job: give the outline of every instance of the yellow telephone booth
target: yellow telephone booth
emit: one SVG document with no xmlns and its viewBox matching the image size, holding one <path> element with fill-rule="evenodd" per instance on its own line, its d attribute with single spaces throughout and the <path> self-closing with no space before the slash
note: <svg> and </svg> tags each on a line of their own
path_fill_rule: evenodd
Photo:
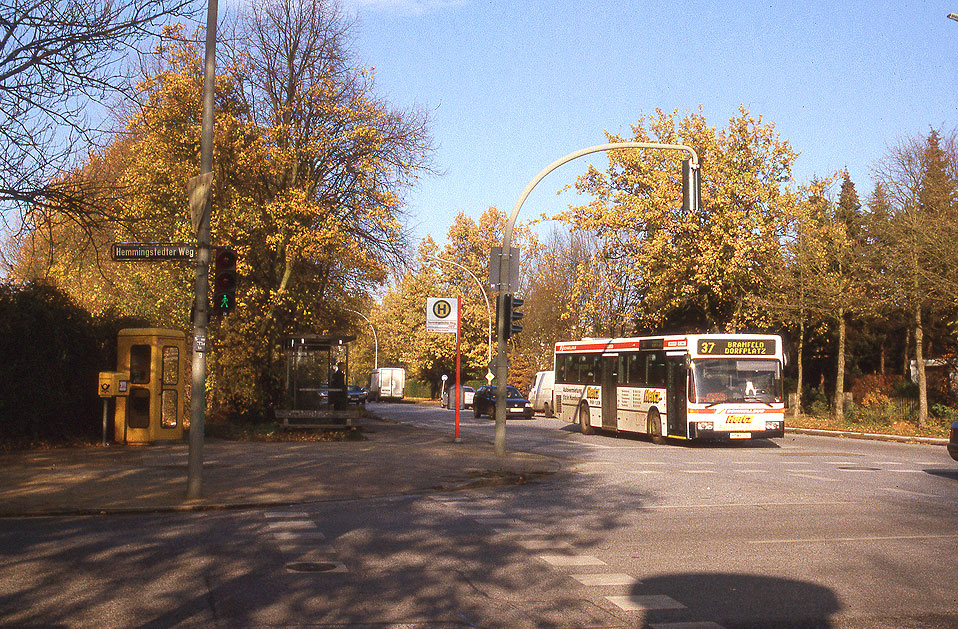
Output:
<svg viewBox="0 0 958 629">
<path fill-rule="evenodd" d="M 117 371 L 129 374 L 128 396 L 116 398 L 115 413 L 115 441 L 122 443 L 149 443 L 160 440 L 181 440 L 184 434 L 183 423 L 185 416 L 185 333 L 179 330 L 152 328 L 131 328 L 118 331 Z"/>
</svg>

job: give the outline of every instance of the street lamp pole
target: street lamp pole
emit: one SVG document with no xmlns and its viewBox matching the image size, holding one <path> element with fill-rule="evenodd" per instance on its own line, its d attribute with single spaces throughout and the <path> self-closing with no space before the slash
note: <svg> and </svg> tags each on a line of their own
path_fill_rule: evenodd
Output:
<svg viewBox="0 0 958 629">
<path fill-rule="evenodd" d="M 492 358 L 492 345 L 491 343 L 492 329 L 491 308 L 488 296 L 481 281 L 470 271 L 465 267 L 453 261 L 441 258 L 437 256 L 425 255 L 426 258 L 435 260 L 452 265 L 460 269 L 469 275 L 477 284 L 485 300 L 487 312 L 488 324 L 487 342 L 488 348 L 488 361 L 491 362 Z"/>
<path fill-rule="evenodd" d="M 345 309 L 358 315 L 366 321 L 370 326 L 373 334 L 374 340 L 375 355 L 374 362 L 374 369 L 378 369 L 378 339 L 376 333 L 375 328 L 369 319 L 364 315 L 360 312 L 352 309 Z"/>
</svg>

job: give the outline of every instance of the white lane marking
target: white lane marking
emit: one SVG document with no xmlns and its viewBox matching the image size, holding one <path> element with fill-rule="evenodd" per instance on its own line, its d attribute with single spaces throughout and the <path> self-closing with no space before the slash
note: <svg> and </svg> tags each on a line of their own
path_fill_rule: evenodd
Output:
<svg viewBox="0 0 958 629">
<path fill-rule="evenodd" d="M 958 539 L 958 534 L 945 534 L 941 535 L 912 535 L 890 536 L 875 536 L 823 538 L 800 538 L 765 540 L 747 540 L 746 543 L 756 545 L 779 544 L 796 544 L 840 542 L 852 542 L 895 541 L 952 539 Z"/>
<path fill-rule="evenodd" d="M 477 508 L 465 508 L 462 506 L 458 506 L 456 510 L 466 517 L 475 518 L 501 518 L 506 515 L 503 511 L 492 509 L 479 507 Z"/>
<path fill-rule="evenodd" d="M 882 491 L 886 491 L 924 497 L 928 497 L 935 498 L 939 496 L 936 494 L 932 494 L 896 488 L 880 488 Z"/>
<path fill-rule="evenodd" d="M 290 531 L 293 530 L 312 530 L 316 529 L 316 523 L 310 520 L 275 520 L 267 522 L 267 526 L 271 531 L 282 530 Z"/>
<path fill-rule="evenodd" d="M 585 586 L 602 586 L 631 585 L 641 583 L 630 575 L 623 573 L 614 573 L 610 574 L 602 573 L 596 573 L 594 574 L 572 574 L 570 576 Z"/>
<path fill-rule="evenodd" d="M 605 598 L 617 606 L 626 611 L 645 611 L 669 609 L 686 609 L 684 605 L 666 595 L 633 595 L 629 596 L 607 596 Z"/>
<path fill-rule="evenodd" d="M 309 518 L 309 514 L 305 513 L 276 512 L 275 512 L 264 512 L 264 517 L 268 519 L 305 519 Z"/>
<path fill-rule="evenodd" d="M 431 495 L 427 497 L 434 501 L 441 503 L 452 503 L 470 501 L 472 498 L 465 496 L 437 496 Z"/>
<path fill-rule="evenodd" d="M 321 541 L 326 539 L 325 534 L 319 531 L 273 531 L 272 536 L 279 541 L 302 540 L 317 540 Z"/>
<path fill-rule="evenodd" d="M 538 555 L 539 558 L 554 566 L 568 566 L 607 565 L 607 563 L 591 555 Z"/>
<path fill-rule="evenodd" d="M 549 539 L 521 539 L 515 542 L 527 550 L 572 550 L 572 544 L 565 542 L 559 542 Z"/>
<path fill-rule="evenodd" d="M 791 472 L 793 473 L 789 473 L 790 476 L 804 478 L 814 480 L 832 482 L 838 482 L 838 479 L 831 478 L 814 475 L 810 474 L 798 473 Z"/>
<path fill-rule="evenodd" d="M 707 622 L 694 621 L 692 622 L 660 623 L 653 623 L 649 625 L 650 629 L 725 629 L 725 627 L 714 622 L 709 621 Z"/>
</svg>

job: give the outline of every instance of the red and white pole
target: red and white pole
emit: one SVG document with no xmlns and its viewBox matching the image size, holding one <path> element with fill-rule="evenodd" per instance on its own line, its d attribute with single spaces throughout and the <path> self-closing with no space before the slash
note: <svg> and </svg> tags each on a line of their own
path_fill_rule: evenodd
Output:
<svg viewBox="0 0 958 629">
<path fill-rule="evenodd" d="M 455 442 L 460 444 L 461 440 L 459 431 L 460 421 L 460 406 L 461 384 L 461 295 L 457 297 L 457 309 L 456 350 L 456 373 L 455 396 Z"/>
</svg>

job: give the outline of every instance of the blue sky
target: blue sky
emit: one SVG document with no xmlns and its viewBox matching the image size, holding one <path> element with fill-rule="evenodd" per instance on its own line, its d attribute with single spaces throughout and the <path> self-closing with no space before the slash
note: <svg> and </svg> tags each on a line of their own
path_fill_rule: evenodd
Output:
<svg viewBox="0 0 958 629">
<path fill-rule="evenodd" d="M 702 108 L 708 122 L 723 128 L 741 105 L 768 122 L 801 153 L 793 172 L 797 184 L 847 167 L 861 197 L 872 190 L 871 168 L 900 139 L 927 134 L 931 127 L 948 131 L 958 126 L 958 22 L 945 18 L 958 2 L 793 2 L 622 1 L 344 0 L 346 9 L 358 17 L 354 53 L 361 64 L 375 67 L 378 92 L 397 107 L 418 106 L 429 112 L 436 146 L 435 165 L 443 174 L 425 179 L 405 198 L 416 234 L 442 240 L 457 211 L 476 218 L 490 205 L 509 212 L 524 187 L 544 166 L 577 149 L 605 142 L 605 131 L 629 135 L 631 124 L 657 108 L 682 114 Z M 595 154 L 562 167 L 543 181 L 524 205 L 520 221 L 576 202 L 575 193 L 555 194 L 593 163 L 603 168 L 606 158 Z"/>
</svg>

